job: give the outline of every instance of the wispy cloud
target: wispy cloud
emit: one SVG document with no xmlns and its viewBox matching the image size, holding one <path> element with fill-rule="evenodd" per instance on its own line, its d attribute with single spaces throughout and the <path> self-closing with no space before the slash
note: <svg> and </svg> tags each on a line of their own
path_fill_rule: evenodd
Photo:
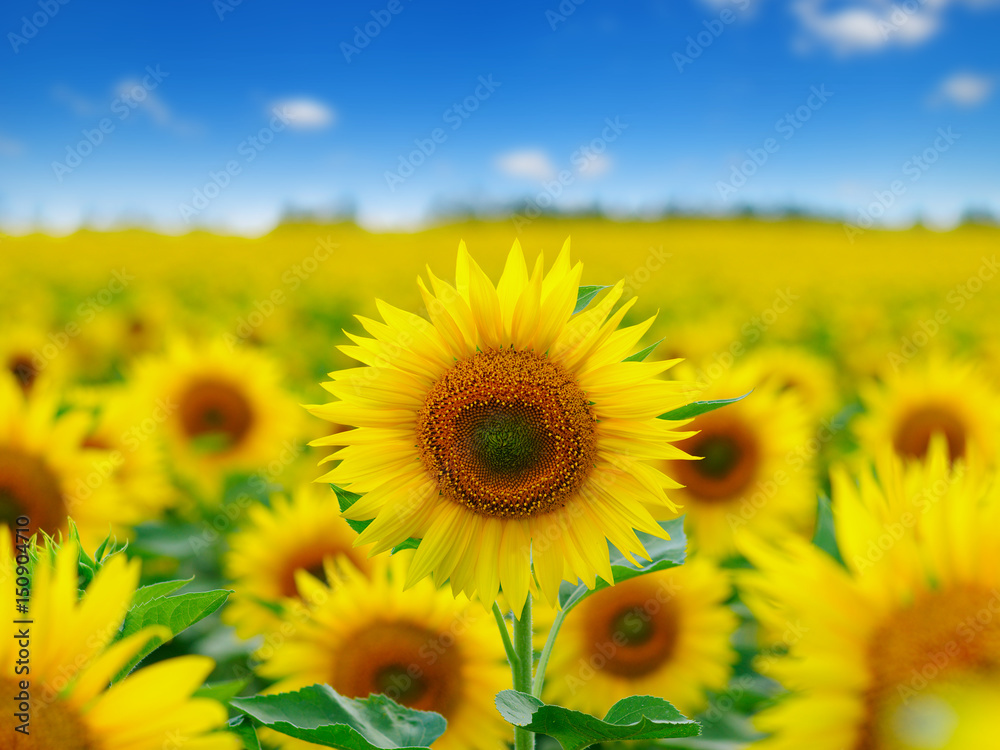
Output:
<svg viewBox="0 0 1000 750">
<path fill-rule="evenodd" d="M 498 156 L 494 162 L 501 173 L 512 177 L 542 181 L 550 179 L 554 176 L 556 171 L 548 155 L 540 149 L 521 149 L 507 152 Z"/>
<path fill-rule="evenodd" d="M 130 110 L 138 110 L 143 112 L 157 125 L 181 135 L 190 135 L 199 131 L 199 127 L 194 123 L 178 118 L 164 100 L 155 89 L 159 85 L 147 76 L 143 78 L 128 78 L 120 81 L 115 85 L 116 102 L 120 102 Z M 114 102 L 111 109 L 115 109 Z"/>
<path fill-rule="evenodd" d="M 975 107 L 985 102 L 992 95 L 995 85 L 995 80 L 989 76 L 968 72 L 958 72 L 944 79 L 930 96 L 930 104 L 937 106 L 947 104 L 969 108 Z"/>
<path fill-rule="evenodd" d="M 961 4 L 981 9 L 999 6 L 998 0 L 913 0 L 903 3 L 886 0 L 852 0 L 848 2 L 831 2 L 827 0 L 796 0 L 792 6 L 792 12 L 800 22 L 802 35 L 797 44 L 798 49 L 809 49 L 817 46 L 829 48 L 841 55 L 868 52 L 876 52 L 894 46 L 909 46 L 921 44 L 935 36 L 943 29 L 945 13 L 953 6 Z"/>
<path fill-rule="evenodd" d="M 299 129 L 324 129 L 336 124 L 336 112 L 328 105 L 316 99 L 305 97 L 298 97 L 278 101 L 271 106 L 280 110 L 288 120 L 291 127 Z"/>
</svg>

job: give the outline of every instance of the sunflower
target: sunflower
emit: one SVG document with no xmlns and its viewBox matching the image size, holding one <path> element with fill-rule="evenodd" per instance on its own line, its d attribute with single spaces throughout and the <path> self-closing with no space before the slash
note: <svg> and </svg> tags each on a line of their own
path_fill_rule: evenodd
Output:
<svg viewBox="0 0 1000 750">
<path fill-rule="evenodd" d="M 664 461 L 661 469 L 685 486 L 674 494 L 686 514 L 685 524 L 692 548 L 717 559 L 735 554 L 735 538 L 746 530 L 769 537 L 795 531 L 810 532 L 815 518 L 815 497 L 812 464 L 819 446 L 808 431 L 808 421 L 797 396 L 767 383 L 760 385 L 756 368 L 738 367 L 724 373 L 704 392 L 704 398 L 722 398 L 754 391 L 743 400 L 695 418 L 688 427 L 698 432 L 676 446 L 702 461 Z"/>
<path fill-rule="evenodd" d="M 185 656 L 164 661 L 139 670 L 109 688 L 109 681 L 154 637 L 169 637 L 167 629 L 153 626 L 113 643 L 135 591 L 139 575 L 139 562 L 127 562 L 123 554 L 112 556 L 90 583 L 83 597 L 78 599 L 77 581 L 79 550 L 69 542 L 61 547 L 53 560 L 44 553 L 33 571 L 29 610 L 23 618 L 31 622 L 13 627 L 27 629 L 30 643 L 30 678 L 14 670 L 21 657 L 19 641 L 11 637 L 0 639 L 0 693 L 9 698 L 20 695 L 22 678 L 28 680 L 28 733 L 14 734 L 10 715 L 4 717 L 5 745 L 22 750 L 160 750 L 183 738 L 185 750 L 238 750 L 240 742 L 233 734 L 212 732 L 225 726 L 227 710 L 214 700 L 191 698 L 215 666 L 211 659 L 199 656 Z M 11 531 L 0 525 L 0 560 L 4 572 L 0 580 L 0 592 L 5 602 L 15 602 L 14 558 Z"/>
<path fill-rule="evenodd" d="M 178 501 L 178 492 L 171 483 L 162 446 L 139 428 L 135 430 L 136 398 L 132 389 L 109 387 L 76 391 L 71 401 L 82 407 L 88 406 L 97 412 L 92 425 L 82 443 L 83 447 L 109 451 L 114 470 L 114 486 L 119 496 L 115 503 L 122 513 L 121 521 L 133 525 L 158 518 Z"/>
<path fill-rule="evenodd" d="M 728 643 L 739 622 L 725 603 L 730 594 L 730 583 L 723 572 L 703 558 L 676 568 L 650 573 L 604 589 L 586 599 L 567 616 L 553 650 L 545 683 L 546 701 L 603 717 L 614 703 L 633 694 L 662 696 L 689 716 L 705 707 L 705 690 L 725 688 L 736 655 Z"/>
<path fill-rule="evenodd" d="M 856 420 L 855 427 L 862 449 L 874 456 L 882 445 L 892 445 L 900 456 L 923 458 L 926 454 L 932 434 L 939 433 L 946 437 L 949 455 L 954 459 L 968 456 L 993 463 L 996 459 L 997 435 L 1000 431 L 1000 396 L 995 388 L 975 370 L 972 364 L 934 354 L 921 361 L 912 361 L 887 374 L 881 384 L 870 381 L 859 388 L 867 412 Z"/>
<path fill-rule="evenodd" d="M 758 371 L 762 382 L 781 390 L 789 390 L 799 397 L 804 408 L 814 420 L 832 415 L 838 404 L 836 373 L 831 362 L 800 347 L 786 346 L 767 346 L 753 351 L 744 361 L 744 366 Z"/>
<path fill-rule="evenodd" d="M 235 627 L 239 636 L 246 639 L 273 630 L 281 621 L 275 607 L 288 599 L 304 600 L 302 588 L 314 592 L 320 583 L 332 586 L 341 578 L 340 563 L 345 559 L 366 575 L 372 568 L 365 549 L 352 546 L 357 535 L 341 516 L 336 498 L 329 486 L 306 483 L 291 494 L 290 498 L 273 494 L 270 507 L 255 504 L 250 507 L 248 525 L 229 536 L 224 565 L 235 592 L 223 615 L 223 620 Z"/>
<path fill-rule="evenodd" d="M 265 659 L 258 671 L 261 676 L 278 680 L 268 692 L 288 692 L 316 683 L 325 683 L 346 697 L 364 697 L 380 692 L 413 709 L 436 711 L 448 720 L 448 730 L 435 744 L 436 750 L 501 750 L 512 735 L 493 706 L 494 695 L 509 684 L 509 674 L 492 615 L 462 596 L 454 597 L 448 591 L 437 589 L 428 578 L 404 591 L 405 560 L 413 553 L 405 550 L 391 557 L 384 555 L 374 559 L 370 578 L 348 564 L 343 567 L 344 577 L 327 599 L 317 604 L 308 620 L 295 623 L 289 635 L 257 653 Z M 303 742 L 282 737 L 285 748 L 312 747 Z"/>
<path fill-rule="evenodd" d="M 67 516 L 72 515 L 86 544 L 103 539 L 111 527 L 118 528 L 130 520 L 128 511 L 121 506 L 114 476 L 115 466 L 112 455 L 108 451 L 83 446 L 92 417 L 79 409 L 58 415 L 58 399 L 51 389 L 35 389 L 29 398 L 25 397 L 18 383 L 7 373 L 0 373 L 0 522 L 12 525 L 19 516 L 28 516 L 32 533 L 42 530 L 52 535 L 67 530 Z"/>
<path fill-rule="evenodd" d="M 136 382 L 141 394 L 141 404 L 136 405 L 136 425 L 161 425 L 169 456 L 181 477 L 210 499 L 217 499 L 224 479 L 231 473 L 254 471 L 277 459 L 299 434 L 300 423 L 298 406 L 280 385 L 280 374 L 272 360 L 258 351 L 237 347 L 230 348 L 222 339 L 204 346 L 178 340 L 173 342 L 166 355 L 145 360 L 137 367 Z"/>
<path fill-rule="evenodd" d="M 5 322 L 3 326 L 3 336 L 0 340 L 0 371 L 5 370 L 12 375 L 25 395 L 30 394 L 39 379 L 59 384 L 65 381 L 74 364 L 73 352 L 67 345 L 71 338 L 68 333 L 50 331 L 46 324 L 37 321 L 32 323 L 21 323 Z"/>
<path fill-rule="evenodd" d="M 422 539 L 407 576 L 410 584 L 429 574 L 491 606 L 500 586 L 518 613 L 528 594 L 532 562 L 543 595 L 553 603 L 563 577 L 595 585 L 595 575 L 611 579 L 606 539 L 629 556 L 646 553 L 633 529 L 664 536 L 645 504 L 675 509 L 664 490 L 676 485 L 650 461 L 684 455 L 670 443 L 680 438 L 675 426 L 656 417 L 690 400 L 687 384 L 656 379 L 675 362 L 625 361 L 653 320 L 618 330 L 634 298 L 611 314 L 623 291 L 620 281 L 596 305 L 574 315 L 582 267 L 570 265 L 568 240 L 547 275 L 540 257 L 529 275 L 520 246 L 515 242 L 496 288 L 460 244 L 455 288 L 429 272 L 433 293 L 419 280 L 430 321 L 377 301 L 384 323 L 358 317 L 372 338 L 349 335 L 356 345 L 342 350 L 365 366 L 331 373 L 332 381 L 323 386 L 339 400 L 310 410 L 331 422 L 359 427 L 313 442 L 344 447 L 332 456 L 340 463 L 321 479 L 366 495 L 345 514 L 352 519 L 375 519 L 358 539 L 380 553 L 411 537 Z"/>
<path fill-rule="evenodd" d="M 842 469 L 833 475 L 836 537 L 847 568 L 802 539 L 788 538 L 776 546 L 746 539 L 746 554 L 757 569 L 744 582 L 757 595 L 752 601 L 755 612 L 772 622 L 780 619 L 797 625 L 787 658 L 773 659 L 770 673 L 794 692 L 758 717 L 758 727 L 772 735 L 758 744 L 762 749 L 879 750 L 954 747 L 994 747 L 995 725 L 964 746 L 950 741 L 980 731 L 982 715 L 970 701 L 986 702 L 995 718 L 1000 664 L 1000 485 L 958 463 L 950 468 L 944 435 L 934 436 L 926 461 L 902 460 L 885 449 L 878 463 L 877 479 L 870 473 L 862 475 L 857 486 Z M 804 596 L 802 592 L 821 592 L 821 596 Z"/>
</svg>

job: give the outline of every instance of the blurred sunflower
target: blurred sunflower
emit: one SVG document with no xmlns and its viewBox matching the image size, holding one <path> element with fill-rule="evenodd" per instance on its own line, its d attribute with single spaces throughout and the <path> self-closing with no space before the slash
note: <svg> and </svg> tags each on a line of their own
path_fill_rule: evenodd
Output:
<svg viewBox="0 0 1000 750">
<path fill-rule="evenodd" d="M 358 317 L 372 338 L 349 335 L 356 345 L 341 350 L 366 366 L 331 373 L 333 381 L 323 386 L 339 400 L 309 410 L 334 423 L 359 427 L 312 443 L 344 447 L 332 456 L 341 463 L 320 479 L 366 494 L 345 515 L 353 519 L 375 519 L 358 539 L 380 553 L 412 536 L 422 539 L 408 574 L 410 584 L 429 574 L 490 606 L 500 588 L 519 614 L 528 594 L 532 562 L 542 594 L 554 603 L 562 579 L 581 579 L 592 588 L 596 576 L 611 578 L 606 539 L 627 555 L 646 553 L 633 529 L 664 536 L 645 504 L 674 510 L 664 490 L 677 485 L 651 462 L 685 455 L 671 443 L 683 436 L 658 416 L 691 400 L 687 384 L 657 378 L 675 362 L 625 362 L 653 320 L 618 330 L 634 298 L 611 314 L 624 289 L 620 281 L 598 303 L 575 315 L 582 265 L 570 266 L 568 241 L 547 275 L 540 257 L 529 275 L 520 246 L 515 243 L 497 288 L 460 244 L 455 288 L 428 271 L 434 294 L 419 280 L 430 321 L 377 301 L 384 323 Z"/>
<path fill-rule="evenodd" d="M 739 622 L 725 603 L 731 591 L 727 576 L 707 560 L 691 560 L 683 566 L 641 576 L 604 589 L 586 599 L 567 616 L 552 653 L 545 684 L 546 701 L 603 717 L 615 702 L 632 695 L 652 695 L 665 698 L 688 716 L 705 707 L 705 690 L 725 688 L 736 655 L 728 643 Z"/>
<path fill-rule="evenodd" d="M 345 560 L 366 575 L 372 571 L 366 548 L 353 547 L 356 534 L 341 516 L 337 500 L 329 486 L 307 483 L 295 490 L 288 499 L 282 495 L 272 495 L 270 507 L 254 504 L 248 509 L 249 521 L 246 526 L 228 537 L 229 551 L 225 556 L 224 567 L 235 592 L 223 614 L 223 620 L 235 627 L 238 635 L 245 639 L 271 631 L 281 623 L 278 607 L 287 599 L 307 600 L 306 594 L 312 592 L 325 596 L 319 585 L 334 586 L 342 577 L 341 564 Z"/>
<path fill-rule="evenodd" d="M 9 717 L 5 717 L 4 738 L 14 736 L 12 748 L 28 750 L 161 750 L 183 736 L 185 750 L 237 750 L 242 746 L 234 734 L 212 732 L 225 726 L 228 712 L 218 701 L 191 697 L 213 669 L 213 660 L 199 656 L 176 657 L 141 669 L 108 688 L 110 681 L 154 637 L 169 638 L 169 630 L 153 626 L 113 643 L 134 595 L 139 576 L 139 562 L 128 562 L 123 555 L 113 555 L 92 580 L 81 599 L 78 590 L 78 547 L 68 542 L 52 558 L 43 553 L 33 572 L 29 610 L 31 650 L 30 734 L 14 734 Z M 20 694 L 14 671 L 20 648 L 15 638 L 0 639 L 0 691 L 9 698 Z M 0 525 L 0 563 L 5 574 L 0 578 L 0 593 L 8 603 L 16 597 L 11 531 Z"/>
<path fill-rule="evenodd" d="M 6 370 L 13 376 L 25 395 L 30 394 L 39 377 L 57 384 L 62 384 L 73 366 L 73 353 L 57 335 L 54 340 L 49 338 L 50 330 L 41 322 L 30 323 L 5 323 L 3 327 L 3 336 L 0 340 L 0 370 Z M 63 333 L 63 338 L 68 342 L 69 336 Z"/>
<path fill-rule="evenodd" d="M 756 349 L 745 358 L 743 365 L 749 368 L 756 369 L 762 382 L 779 390 L 789 390 L 800 398 L 803 406 L 814 420 L 832 415 L 838 404 L 836 373 L 834 366 L 830 361 L 799 347 L 774 345 Z"/>
<path fill-rule="evenodd" d="M 859 389 L 867 412 L 856 419 L 855 427 L 862 449 L 870 455 L 876 455 L 883 445 L 891 445 L 900 456 L 924 458 L 932 435 L 939 432 L 946 438 L 949 455 L 954 459 L 970 456 L 993 463 L 996 459 L 997 436 L 1000 431 L 1000 395 L 990 383 L 979 375 L 972 364 L 935 354 L 924 360 L 909 362 L 887 375 L 881 384 L 871 381 L 862 384 Z"/>
<path fill-rule="evenodd" d="M 300 412 L 293 399 L 282 388 L 278 369 L 272 360 L 259 351 L 238 347 L 230 348 L 224 341 L 218 340 L 208 345 L 198 345 L 185 341 L 174 341 L 165 356 L 146 359 L 138 365 L 135 379 L 140 398 L 135 407 L 137 424 L 151 420 L 162 425 L 162 432 L 172 464 L 182 478 L 191 483 L 207 500 L 217 500 L 224 478 L 231 473 L 253 471 L 276 459 L 289 442 L 298 436 L 301 425 Z"/>
<path fill-rule="evenodd" d="M 134 525 L 161 517 L 165 510 L 177 503 L 180 496 L 170 480 L 162 445 L 150 435 L 136 428 L 136 395 L 131 389 L 115 387 L 81 389 L 74 393 L 72 399 L 75 405 L 91 408 L 97 412 L 91 427 L 82 443 L 82 447 L 108 451 L 114 466 L 114 488 L 119 496 L 115 504 L 122 511 L 118 523 Z"/>
<path fill-rule="evenodd" d="M 988 485 L 960 462 L 950 471 L 944 436 L 934 436 L 926 462 L 903 461 L 884 450 L 878 466 L 878 481 L 870 474 L 862 475 L 859 487 L 842 470 L 834 474 L 834 503 L 837 540 L 847 568 L 807 541 L 788 537 L 776 546 L 746 539 L 745 552 L 757 569 L 745 579 L 746 586 L 757 594 L 751 606 L 771 622 L 781 619 L 797 625 L 788 657 L 773 660 L 772 675 L 792 691 L 792 695 L 759 715 L 758 727 L 773 735 L 756 745 L 767 749 L 880 750 L 957 747 L 950 739 L 976 731 L 975 741 L 962 747 L 994 747 L 995 721 L 983 732 L 982 714 L 956 702 L 956 696 L 973 697 L 992 685 L 992 714 L 995 720 L 996 693 L 1000 672 L 1000 486 L 994 480 Z M 822 592 L 822 596 L 804 596 L 802 592 Z M 963 716 L 973 724 L 958 727 Z"/>
<path fill-rule="evenodd" d="M 115 484 L 113 456 L 107 451 L 83 446 L 91 419 L 89 414 L 77 409 L 58 415 L 58 399 L 51 389 L 37 390 L 26 398 L 16 380 L 7 373 L 0 373 L 0 522 L 12 525 L 19 516 L 28 516 L 32 533 L 43 530 L 52 535 L 67 530 L 67 516 L 72 514 L 86 543 L 103 539 L 111 526 L 118 527 L 129 522 L 129 514 L 118 504 L 119 495 Z"/>
<path fill-rule="evenodd" d="M 797 396 L 767 384 L 758 387 L 746 399 L 695 418 L 689 426 L 696 434 L 678 443 L 677 447 L 701 461 L 664 461 L 661 469 L 684 486 L 673 494 L 682 506 L 691 547 L 714 558 L 722 558 L 735 554 L 735 536 L 746 531 L 769 537 L 794 532 L 811 533 L 815 515 L 814 473 L 811 466 L 816 450 L 811 446 L 807 418 Z M 747 393 L 759 382 L 756 369 L 738 367 L 726 372 L 704 391 L 703 398 L 720 398 Z"/>
<path fill-rule="evenodd" d="M 404 591 L 405 562 L 411 551 L 375 558 L 371 578 L 345 564 L 345 577 L 326 600 L 316 605 L 309 620 L 296 625 L 288 636 L 272 648 L 266 645 L 259 654 L 271 653 L 258 670 L 263 677 L 279 680 L 268 692 L 285 692 L 322 682 L 346 697 L 363 697 L 382 692 L 404 706 L 441 713 L 448 721 L 447 731 L 434 745 L 436 750 L 502 750 L 513 735 L 494 707 L 494 695 L 509 684 L 509 670 L 492 615 L 463 597 L 456 598 L 426 578 Z M 270 733 L 285 748 L 307 748 L 313 745 Z"/>
</svg>

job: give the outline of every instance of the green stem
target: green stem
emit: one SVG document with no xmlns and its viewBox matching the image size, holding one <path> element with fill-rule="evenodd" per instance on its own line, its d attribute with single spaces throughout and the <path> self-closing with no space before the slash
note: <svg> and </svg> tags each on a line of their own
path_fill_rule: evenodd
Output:
<svg viewBox="0 0 1000 750">
<path fill-rule="evenodd" d="M 520 618 L 515 618 L 513 625 L 513 645 L 517 658 L 517 663 L 512 665 L 513 686 L 516 691 L 530 694 L 532 690 L 532 680 L 534 655 L 533 648 L 532 615 L 532 598 L 529 592 Z M 515 750 L 534 750 L 534 733 L 520 727 L 515 727 Z"/>
<path fill-rule="evenodd" d="M 557 636 L 567 613 L 567 609 L 560 609 L 554 620 L 541 653 L 536 671 L 532 693 L 533 696 L 540 699 L 543 691 L 545 674 L 548 662 Z"/>
<path fill-rule="evenodd" d="M 508 631 L 505 619 L 497 603 L 494 602 L 492 610 L 500 632 L 507 657 L 513 672 L 519 660 L 518 654 L 515 650 Z"/>
</svg>

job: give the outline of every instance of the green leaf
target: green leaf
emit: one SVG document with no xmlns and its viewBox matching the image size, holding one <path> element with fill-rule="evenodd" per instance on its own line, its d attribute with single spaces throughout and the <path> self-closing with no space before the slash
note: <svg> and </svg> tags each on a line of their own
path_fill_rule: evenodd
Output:
<svg viewBox="0 0 1000 750">
<path fill-rule="evenodd" d="M 315 685 L 295 692 L 231 700 L 232 706 L 250 716 L 262 725 L 281 733 L 319 745 L 347 750 L 423 750 L 444 733 L 447 721 L 439 714 L 411 709 L 399 705 L 383 695 L 372 695 L 362 700 L 345 698 L 326 685 Z"/>
<path fill-rule="evenodd" d="M 816 528 L 813 539 L 813 544 L 826 552 L 832 557 L 843 565 L 844 563 L 835 535 L 835 528 L 830 499 L 821 493 L 818 497 L 818 507 Z"/>
<path fill-rule="evenodd" d="M 249 679 L 234 679 L 226 681 L 210 684 L 206 684 L 200 688 L 194 693 L 194 697 L 203 698 L 210 698 L 226 705 L 232 699 L 236 697 L 246 688 L 249 683 Z"/>
<path fill-rule="evenodd" d="M 153 599 L 166 596 L 181 588 L 193 580 L 193 575 L 191 578 L 157 583 L 141 587 L 134 594 L 130 609 L 134 609 L 147 603 Z"/>
<path fill-rule="evenodd" d="M 261 750 L 261 746 L 251 719 L 247 716 L 240 716 L 229 721 L 228 726 L 229 730 L 236 735 L 242 740 L 245 750 Z"/>
<path fill-rule="evenodd" d="M 227 590 L 190 593 L 171 597 L 157 597 L 131 609 L 127 613 L 121 630 L 118 635 L 119 640 L 131 635 L 148 626 L 157 625 L 166 627 L 173 637 L 219 609 L 232 592 Z M 165 642 L 157 637 L 150 640 L 125 666 L 115 677 L 112 682 L 117 682 L 124 678 L 144 658 Z"/>
<path fill-rule="evenodd" d="M 564 750 L 581 750 L 599 742 L 630 740 L 648 740 L 696 736 L 701 731 L 698 723 L 685 717 L 664 699 L 647 696 L 631 696 L 615 703 L 602 720 L 587 714 L 553 705 L 548 705 L 528 694 L 512 690 L 504 690 L 497 694 L 496 706 L 505 720 L 512 724 L 556 739 Z"/>
<path fill-rule="evenodd" d="M 750 395 L 752 390 L 743 395 L 728 399 L 723 399 L 700 401 L 694 402 L 670 411 L 666 413 L 659 415 L 659 419 L 676 421 L 689 419 L 739 401 Z"/>
<path fill-rule="evenodd" d="M 590 286 L 580 286 L 578 292 L 578 298 L 573 313 L 573 315 L 585 309 L 596 296 L 603 290 L 610 287 L 607 285 L 592 285 Z"/>
<path fill-rule="evenodd" d="M 664 339 L 661 338 L 660 340 L 640 351 L 624 359 L 625 362 L 642 362 L 647 358 Z"/>
<path fill-rule="evenodd" d="M 330 485 L 336 494 L 342 514 L 363 496 L 343 489 L 334 484 Z M 402 550 L 409 549 L 415 549 L 419 546 L 421 539 L 409 538 L 391 549 L 391 553 L 394 554 Z M 348 523 L 354 531 L 360 534 L 369 526 L 372 521 L 367 519 L 363 521 L 347 519 Z"/>
<path fill-rule="evenodd" d="M 661 527 L 669 534 L 670 539 L 663 539 L 637 531 L 637 535 L 652 559 L 640 567 L 630 563 L 618 550 L 612 550 L 611 559 L 611 566 L 615 584 L 643 575 L 681 565 L 685 560 L 686 539 L 683 527 L 683 518 L 660 523 Z M 568 611 L 586 598 L 612 584 L 597 577 L 595 589 L 590 589 L 584 584 L 563 583 L 559 595 L 561 609 Z"/>
</svg>

